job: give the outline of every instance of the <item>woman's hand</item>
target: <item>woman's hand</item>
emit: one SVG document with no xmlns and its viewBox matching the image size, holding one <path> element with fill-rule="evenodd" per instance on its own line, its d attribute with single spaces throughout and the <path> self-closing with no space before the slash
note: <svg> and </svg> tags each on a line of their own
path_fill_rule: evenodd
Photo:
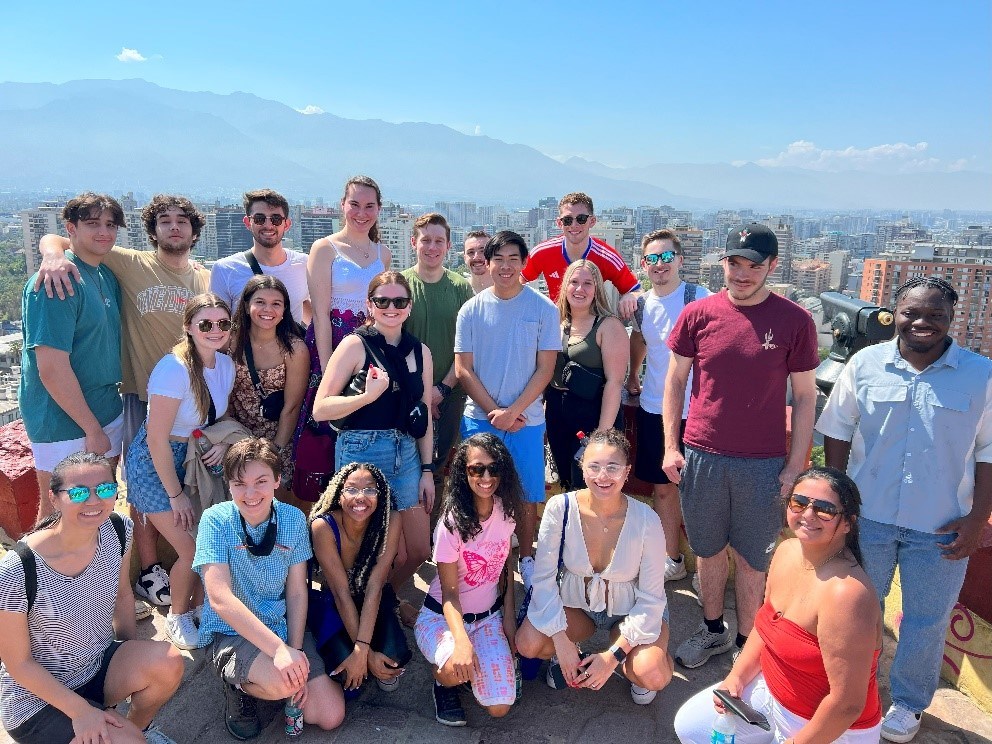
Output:
<svg viewBox="0 0 992 744">
<path fill-rule="evenodd" d="M 588 656 L 579 662 L 578 686 L 590 689 L 597 690 L 603 687 L 618 664 L 616 658 L 608 651 Z"/>
<path fill-rule="evenodd" d="M 201 455 L 201 460 L 205 465 L 212 466 L 222 464 L 225 454 L 231 445 L 224 443 L 220 443 L 214 445 L 206 452 Z"/>
<path fill-rule="evenodd" d="M 370 402 L 379 398 L 389 387 L 391 383 L 388 374 L 385 369 L 370 364 L 366 376 L 365 393 L 371 398 Z"/>
<path fill-rule="evenodd" d="M 459 683 L 470 682 L 473 671 L 477 664 L 477 657 L 471 642 L 466 638 L 460 642 L 456 640 L 454 650 L 447 663 L 452 672 Z"/>
<path fill-rule="evenodd" d="M 344 678 L 343 686 L 345 690 L 357 690 L 363 683 L 369 672 L 368 648 L 360 644 L 356 644 L 351 654 L 332 672 L 332 676 L 343 674 Z"/>
<path fill-rule="evenodd" d="M 178 496 L 169 499 L 170 506 L 173 512 L 174 520 L 174 524 L 180 527 L 187 532 L 193 529 L 194 523 L 194 515 L 190 499 L 183 488 Z"/>
<path fill-rule="evenodd" d="M 561 668 L 565 682 L 570 687 L 575 687 L 579 682 L 578 676 L 580 660 L 578 647 L 563 632 L 552 637 L 558 662 Z"/>
<path fill-rule="evenodd" d="M 119 728 L 124 727 L 113 711 L 88 706 L 87 710 L 80 715 L 71 719 L 74 735 L 75 735 L 70 744 L 111 744 L 110 727 Z"/>
<path fill-rule="evenodd" d="M 733 697 L 740 698 L 745 685 L 732 673 L 721 682 L 717 684 L 715 689 L 720 689 L 725 690 Z M 717 712 L 722 714 L 727 712 L 726 706 L 715 694 L 713 697 L 714 707 Z"/>
<path fill-rule="evenodd" d="M 374 651 L 370 651 L 368 655 L 368 668 L 370 673 L 378 679 L 388 681 L 403 675 L 405 670 L 399 667 L 394 660 L 382 653 Z"/>
<path fill-rule="evenodd" d="M 431 515 L 435 500 L 435 484 L 432 472 L 426 471 L 421 474 L 419 489 L 420 500 L 427 514 Z"/>
</svg>

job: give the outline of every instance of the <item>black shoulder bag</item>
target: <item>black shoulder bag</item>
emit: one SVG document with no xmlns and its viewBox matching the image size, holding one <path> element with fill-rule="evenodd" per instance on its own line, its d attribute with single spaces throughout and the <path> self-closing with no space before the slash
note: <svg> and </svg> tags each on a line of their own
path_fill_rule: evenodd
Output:
<svg viewBox="0 0 992 744">
<path fill-rule="evenodd" d="M 285 398 L 284 389 L 276 390 L 266 394 L 261 384 L 254 362 L 250 338 L 246 342 L 244 351 L 247 368 L 252 382 L 259 398 L 259 413 L 265 419 L 271 421 L 278 421 L 283 410 Z"/>
</svg>

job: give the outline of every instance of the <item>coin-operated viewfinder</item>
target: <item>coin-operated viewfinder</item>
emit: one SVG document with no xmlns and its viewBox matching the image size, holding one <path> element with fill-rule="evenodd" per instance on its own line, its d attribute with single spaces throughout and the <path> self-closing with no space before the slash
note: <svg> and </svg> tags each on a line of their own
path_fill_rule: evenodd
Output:
<svg viewBox="0 0 992 744">
<path fill-rule="evenodd" d="M 857 351 L 867 346 L 889 340 L 894 336 L 894 318 L 891 310 L 835 292 L 828 292 L 820 295 L 825 321 L 829 320 L 834 341 L 828 356 L 816 369 L 816 385 L 828 396 L 848 359 Z"/>
</svg>

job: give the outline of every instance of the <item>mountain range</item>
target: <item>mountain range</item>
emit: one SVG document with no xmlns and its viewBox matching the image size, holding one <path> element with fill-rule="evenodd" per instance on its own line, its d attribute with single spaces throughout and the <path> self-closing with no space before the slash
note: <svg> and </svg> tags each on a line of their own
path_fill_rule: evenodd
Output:
<svg viewBox="0 0 992 744">
<path fill-rule="evenodd" d="M 293 199 L 320 197 L 336 202 L 344 180 L 362 172 L 377 178 L 388 200 L 429 204 L 436 200 L 463 200 L 519 206 L 533 205 L 540 198 L 583 189 L 603 205 L 665 205 L 694 210 L 749 207 L 771 209 L 812 208 L 853 210 L 865 208 L 986 210 L 992 208 L 992 175 L 973 172 L 940 172 L 891 175 L 858 171 L 836 173 L 750 164 L 654 164 L 620 169 L 575 157 L 561 162 L 523 144 L 511 144 L 485 136 L 464 134 L 443 125 L 346 119 L 329 113 L 304 114 L 284 104 L 245 93 L 220 94 L 169 89 L 141 80 L 79 80 L 60 84 L 0 82 L 0 189 L 177 192 L 197 197 L 233 198 L 248 188 L 273 187 Z"/>
</svg>

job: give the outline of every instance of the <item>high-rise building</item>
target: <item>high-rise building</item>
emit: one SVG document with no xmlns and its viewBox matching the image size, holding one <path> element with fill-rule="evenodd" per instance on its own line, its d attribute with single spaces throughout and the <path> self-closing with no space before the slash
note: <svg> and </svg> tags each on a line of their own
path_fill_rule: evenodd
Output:
<svg viewBox="0 0 992 744">
<path fill-rule="evenodd" d="M 945 279 L 953 286 L 959 298 L 949 334 L 961 345 L 985 356 L 992 356 L 992 304 L 988 301 L 992 284 L 992 246 L 946 245 L 920 242 L 913 244 L 908 251 L 884 253 L 865 261 L 860 294 L 862 300 L 894 309 L 896 288 L 914 277 L 936 276 Z"/>
<path fill-rule="evenodd" d="M 202 249 L 197 245 L 197 253 L 203 252 L 206 259 L 215 260 L 251 249 L 253 245 L 252 233 L 246 228 L 243 221 L 245 211 L 240 207 L 230 206 L 218 208 L 206 214 L 207 227 L 212 234 L 210 241 L 206 241 Z M 208 248 L 213 250 L 210 254 L 206 252 Z"/>
<path fill-rule="evenodd" d="M 57 234 L 68 237 L 61 218 L 62 209 L 67 204 L 65 200 L 45 201 L 35 209 L 22 210 L 19 214 L 21 218 L 23 235 L 23 243 L 27 275 L 31 276 L 36 272 L 40 263 L 40 255 L 38 249 L 40 239 L 46 234 Z"/>
<path fill-rule="evenodd" d="M 314 208 L 310 210 L 301 210 L 299 217 L 299 223 L 300 233 L 298 250 L 309 253 L 312 244 L 317 240 L 337 232 L 340 228 L 340 218 L 338 210 L 330 208 Z"/>
<path fill-rule="evenodd" d="M 701 263 L 703 255 L 703 230 L 692 227 L 680 227 L 673 230 L 680 240 L 684 256 L 681 274 L 684 280 L 693 283 L 708 284 L 702 280 L 701 273 Z M 720 280 L 722 287 L 722 266 Z"/>
<path fill-rule="evenodd" d="M 390 248 L 392 256 L 391 265 L 392 270 L 401 271 L 413 265 L 415 261 L 411 243 L 415 218 L 407 213 L 383 220 L 380 215 L 378 222 L 381 242 Z"/>
<path fill-rule="evenodd" d="M 828 262 L 815 259 L 796 262 L 792 267 L 793 285 L 807 297 L 816 296 L 830 289 L 831 266 Z"/>
<path fill-rule="evenodd" d="M 788 215 L 767 219 L 763 222 L 774 232 L 778 241 L 778 263 L 775 270 L 769 277 L 769 282 L 780 283 L 792 283 L 792 265 L 793 243 L 792 216 Z"/>
</svg>

